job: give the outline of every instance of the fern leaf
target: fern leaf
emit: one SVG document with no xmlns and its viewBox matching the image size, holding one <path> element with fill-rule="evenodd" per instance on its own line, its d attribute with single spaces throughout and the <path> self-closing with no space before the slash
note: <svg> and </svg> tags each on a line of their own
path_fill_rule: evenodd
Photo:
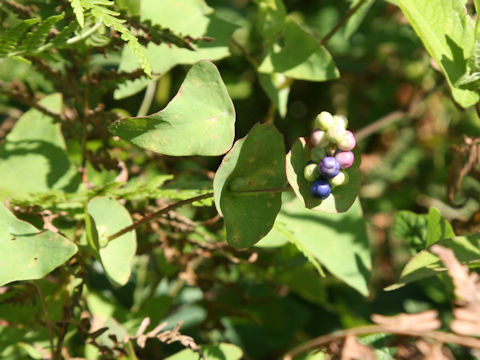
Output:
<svg viewBox="0 0 480 360">
<path fill-rule="evenodd" d="M 82 0 L 69 0 L 70 3 L 72 7 L 74 13 L 76 17 L 77 21 L 82 28 L 84 27 L 84 16 L 83 7 L 81 1 Z"/>
<path fill-rule="evenodd" d="M 75 32 L 78 28 L 79 24 L 75 23 L 77 22 L 71 21 L 67 26 L 63 28 L 57 36 L 51 40 L 52 45 L 57 48 L 61 48 L 66 46 L 69 39 Z"/>
<path fill-rule="evenodd" d="M 65 13 L 62 13 L 58 15 L 51 16 L 44 20 L 34 31 L 27 34 L 21 46 L 21 50 L 27 53 L 33 53 L 39 50 L 39 49 L 45 42 L 50 31 L 54 25 L 58 22 L 63 19 Z"/>
<path fill-rule="evenodd" d="M 91 13 L 98 21 L 102 21 L 104 25 L 120 33 L 121 39 L 127 42 L 127 46 L 131 49 L 138 58 L 141 68 L 150 78 L 152 74 L 152 66 L 147 54 L 146 49 L 141 45 L 136 37 L 126 26 L 121 25 L 126 21 L 117 17 L 121 14 L 120 13 L 110 9 L 106 8 L 106 6 L 114 5 L 114 2 L 109 0 L 82 0 L 82 5 L 85 9 L 89 9 Z"/>
<path fill-rule="evenodd" d="M 119 23 L 115 23 L 117 24 L 113 24 L 113 28 L 121 34 L 121 38 L 126 42 L 129 47 L 134 53 L 137 56 L 140 63 L 141 67 L 150 78 L 152 74 L 152 66 L 146 51 L 145 47 L 141 45 L 136 37 L 130 32 L 128 28 Z"/>
<path fill-rule="evenodd" d="M 27 19 L 21 22 L 17 25 L 7 30 L 2 34 L 0 34 L 0 58 L 5 57 L 15 49 L 18 45 L 25 32 L 33 25 L 37 23 L 42 19 L 39 18 L 30 18 L 32 19 Z"/>
</svg>

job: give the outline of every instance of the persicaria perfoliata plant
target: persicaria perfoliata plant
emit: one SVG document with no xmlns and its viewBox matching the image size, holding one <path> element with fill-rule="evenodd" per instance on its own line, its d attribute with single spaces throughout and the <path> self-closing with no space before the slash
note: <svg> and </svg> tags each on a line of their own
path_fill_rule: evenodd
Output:
<svg viewBox="0 0 480 360">
<path fill-rule="evenodd" d="M 348 124 L 346 117 L 339 115 L 332 115 L 324 110 L 315 119 L 315 128 L 312 133 L 310 139 L 312 147 L 310 155 L 310 160 L 306 165 L 304 169 L 304 176 L 307 181 L 311 182 L 310 193 L 314 198 L 326 200 L 337 187 L 348 183 L 348 174 L 343 170 L 352 166 L 354 162 L 354 155 L 352 151 L 356 145 L 356 141 L 352 132 L 346 129 Z"/>
</svg>

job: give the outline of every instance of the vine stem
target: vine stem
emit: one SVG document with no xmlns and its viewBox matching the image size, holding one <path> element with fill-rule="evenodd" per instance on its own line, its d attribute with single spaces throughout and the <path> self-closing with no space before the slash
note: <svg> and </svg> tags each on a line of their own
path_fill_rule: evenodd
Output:
<svg viewBox="0 0 480 360">
<path fill-rule="evenodd" d="M 157 86 L 157 81 L 155 80 L 149 83 L 146 89 L 144 97 L 140 107 L 137 114 L 137 117 L 142 117 L 147 115 L 150 108 L 155 95 L 156 90 Z"/>
<path fill-rule="evenodd" d="M 471 348 L 480 349 L 480 339 L 469 337 L 438 331 L 417 332 L 397 330 L 376 325 L 368 325 L 355 328 L 336 331 L 329 334 L 318 337 L 304 343 L 298 346 L 284 355 L 282 359 L 285 360 L 292 360 L 300 354 L 329 343 L 333 341 L 342 339 L 350 335 L 356 336 L 377 333 L 388 333 L 398 335 L 420 337 L 429 338 L 444 343 L 453 343 Z"/>
<path fill-rule="evenodd" d="M 87 170 L 86 166 L 87 156 L 87 130 L 89 111 L 90 84 L 90 68 L 89 70 L 90 62 L 90 52 L 88 51 L 85 62 L 86 69 L 85 72 L 86 78 L 84 98 L 84 105 L 82 121 L 81 145 L 82 157 L 81 168 L 82 182 L 85 184 L 87 181 Z"/>
<path fill-rule="evenodd" d="M 182 206 L 190 204 L 194 202 L 213 197 L 214 193 L 208 193 L 180 201 L 166 206 L 162 208 L 157 211 L 147 215 L 135 222 L 131 225 L 124 228 L 113 234 L 108 237 L 108 241 L 111 241 L 147 223 L 172 210 Z"/>
<path fill-rule="evenodd" d="M 320 42 L 322 45 L 326 45 L 336 32 L 341 29 L 344 25 L 360 8 L 366 1 L 367 0 L 360 0 L 357 4 L 348 10 L 345 14 L 329 32 L 322 38 Z"/>
<path fill-rule="evenodd" d="M 49 314 L 48 308 L 42 291 L 40 287 L 36 281 L 34 281 L 33 284 L 38 294 L 45 317 L 46 325 L 49 335 L 49 340 L 51 351 L 51 358 L 55 360 L 55 352 L 53 336 L 53 331 L 51 325 L 51 320 Z"/>
</svg>

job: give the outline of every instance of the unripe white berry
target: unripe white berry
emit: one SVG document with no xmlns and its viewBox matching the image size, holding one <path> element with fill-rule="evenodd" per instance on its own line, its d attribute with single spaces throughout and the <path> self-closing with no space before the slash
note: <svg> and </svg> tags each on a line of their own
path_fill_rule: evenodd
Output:
<svg viewBox="0 0 480 360">
<path fill-rule="evenodd" d="M 348 175 L 346 172 L 342 171 L 341 171 L 334 177 L 330 179 L 329 180 L 331 186 L 334 187 L 347 184 L 348 182 Z"/>
<path fill-rule="evenodd" d="M 346 133 L 345 127 L 344 129 L 343 126 L 335 126 L 330 128 L 329 128 L 327 132 L 327 137 L 329 141 L 336 144 L 340 142 L 344 137 Z"/>
<path fill-rule="evenodd" d="M 334 121 L 334 125 L 332 126 L 340 126 L 346 129 L 348 125 L 348 121 L 346 117 L 342 115 L 334 115 L 333 117 Z"/>
<path fill-rule="evenodd" d="M 310 163 L 312 164 L 307 164 L 304 169 L 304 177 L 307 181 L 312 182 L 316 180 L 316 179 L 320 177 L 320 175 L 318 171 L 318 165 L 314 163 Z"/>
<path fill-rule="evenodd" d="M 312 132 L 311 137 L 311 142 L 312 146 L 317 147 L 324 147 L 328 145 L 328 140 L 326 136 L 326 132 L 318 129 L 316 129 Z"/>
<path fill-rule="evenodd" d="M 325 131 L 328 131 L 329 128 L 333 126 L 334 122 L 333 116 L 329 113 L 325 111 L 322 111 L 315 119 L 315 127 Z"/>
</svg>

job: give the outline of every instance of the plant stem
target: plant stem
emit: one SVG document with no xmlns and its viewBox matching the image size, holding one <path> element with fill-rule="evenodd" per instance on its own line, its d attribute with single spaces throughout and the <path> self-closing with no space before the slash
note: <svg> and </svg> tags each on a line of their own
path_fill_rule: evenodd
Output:
<svg viewBox="0 0 480 360">
<path fill-rule="evenodd" d="M 367 0 L 360 0 L 357 4 L 348 10 L 345 14 L 331 30 L 322 38 L 320 42 L 322 45 L 326 45 L 336 32 L 342 28 L 345 24 L 361 7 L 366 1 Z"/>
<path fill-rule="evenodd" d="M 234 45 L 242 52 L 248 62 L 256 69 L 257 69 L 259 65 L 257 61 L 248 51 L 245 47 L 232 37 L 230 41 Z"/>
<path fill-rule="evenodd" d="M 161 209 L 153 213 L 147 215 L 137 221 L 131 225 L 124 228 L 119 231 L 108 237 L 108 241 L 111 241 L 147 223 L 172 210 L 182 206 L 190 204 L 194 202 L 213 197 L 213 193 L 209 193 L 201 195 L 191 198 L 187 199 L 168 205 Z"/>
<path fill-rule="evenodd" d="M 149 83 L 146 89 L 144 97 L 140 107 L 137 114 L 137 117 L 142 117 L 146 115 L 147 115 L 153 100 L 156 91 L 157 85 L 157 81 L 155 80 Z"/>
<path fill-rule="evenodd" d="M 329 334 L 317 337 L 298 346 L 283 356 L 282 360 L 292 360 L 300 354 L 327 344 L 333 341 L 342 339 L 350 335 L 354 336 L 378 333 L 388 333 L 398 335 L 429 338 L 444 343 L 452 343 L 471 348 L 480 349 L 480 339 L 469 337 L 438 331 L 415 332 L 403 330 L 396 330 L 389 328 L 385 328 L 379 325 L 368 325 L 355 328 L 336 331 Z"/>
<path fill-rule="evenodd" d="M 40 287 L 37 282 L 38 281 L 33 281 L 33 284 L 39 296 L 42 307 L 45 317 L 46 326 L 48 330 L 49 336 L 49 340 L 51 352 L 51 359 L 55 359 L 55 352 L 53 336 L 53 331 L 51 325 L 51 320 L 49 314 L 47 305 L 42 291 Z"/>
<path fill-rule="evenodd" d="M 90 84 L 90 71 L 89 67 L 90 63 L 90 51 L 88 51 L 85 61 L 85 69 L 86 78 L 84 98 L 84 105 L 82 121 L 81 140 L 82 160 L 81 165 L 81 169 L 82 181 L 84 184 L 88 181 L 87 174 L 86 164 L 87 158 L 87 130 L 89 111 Z"/>
</svg>

